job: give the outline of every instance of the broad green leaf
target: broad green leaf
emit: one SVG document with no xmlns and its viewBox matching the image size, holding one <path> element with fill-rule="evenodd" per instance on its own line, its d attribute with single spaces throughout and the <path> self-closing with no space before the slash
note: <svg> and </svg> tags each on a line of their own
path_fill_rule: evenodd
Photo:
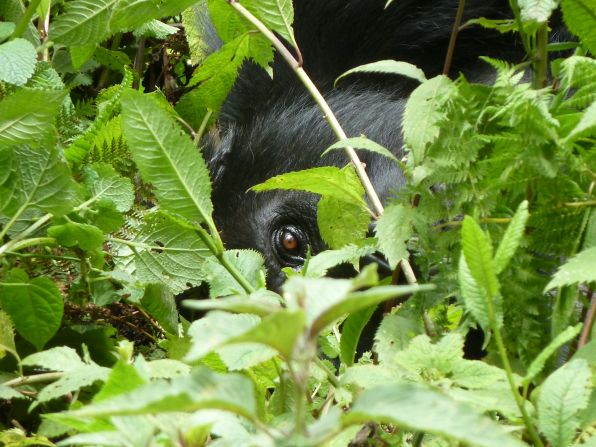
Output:
<svg viewBox="0 0 596 447">
<path fill-rule="evenodd" d="M 287 360 L 291 359 L 295 347 L 296 341 L 303 332 L 305 327 L 304 314 L 300 311 L 288 312 L 290 311 L 280 311 L 266 317 L 256 326 L 245 333 L 230 340 L 226 343 L 259 343 L 271 347 L 277 351 Z"/>
<path fill-rule="evenodd" d="M 363 330 L 371 318 L 376 309 L 376 305 L 363 309 L 348 316 L 342 326 L 340 345 L 340 357 L 342 362 L 348 366 L 352 366 L 353 364 L 359 340 Z"/>
<path fill-rule="evenodd" d="M 183 306 L 191 309 L 202 310 L 219 310 L 236 313 L 248 313 L 263 317 L 278 311 L 282 309 L 280 305 L 281 297 L 277 294 L 271 291 L 265 289 L 261 289 L 249 295 L 241 295 L 222 297 L 216 300 L 186 300 L 182 302 Z"/>
<path fill-rule="evenodd" d="M 66 372 L 75 370 L 86 365 L 81 359 L 77 352 L 72 348 L 65 346 L 59 346 L 43 351 L 34 353 L 23 359 L 22 364 L 24 366 L 35 366 L 52 371 L 62 371 Z"/>
<path fill-rule="evenodd" d="M 121 359 L 114 365 L 108 375 L 103 381 L 105 382 L 102 388 L 94 397 L 93 401 L 97 403 L 131 391 L 147 383 L 149 378 L 138 370 L 146 367 L 146 363 L 141 356 L 140 358 L 143 364 L 142 368 L 137 368 L 137 366 L 129 363 L 125 360 Z"/>
<path fill-rule="evenodd" d="M 489 298 L 485 289 L 479 286 L 475 279 L 472 275 L 466 262 L 463 252 L 459 262 L 458 276 L 461 294 L 466 309 L 480 325 L 487 332 L 491 327 L 488 306 L 488 302 Z M 496 298 L 493 302 L 497 305 L 500 311 L 501 306 L 501 302 L 500 298 Z M 502 318 L 497 316 L 498 326 L 502 326 Z M 497 315 L 501 313 L 497 311 Z"/>
<path fill-rule="evenodd" d="M 565 139 L 566 142 L 573 141 L 584 136 L 589 136 L 592 134 L 596 133 L 596 102 L 591 105 L 583 112 L 581 120 L 578 123 L 571 131 Z"/>
<path fill-rule="evenodd" d="M 341 79 L 353 73 L 376 73 L 393 74 L 402 76 L 419 81 L 421 83 L 427 80 L 423 71 L 414 65 L 407 62 L 391 60 L 384 60 L 359 66 L 349 70 L 344 73 L 336 79 L 336 83 Z"/>
<path fill-rule="evenodd" d="M 133 186 L 130 179 L 121 176 L 116 172 L 112 166 L 106 163 L 96 163 L 90 166 L 85 166 L 83 169 L 85 176 L 85 183 L 91 196 L 87 203 L 104 199 L 111 201 L 119 212 L 128 212 L 134 203 L 134 195 Z"/>
<path fill-rule="evenodd" d="M 410 148 L 414 164 L 420 164 L 424 157 L 426 151 L 427 145 L 435 140 L 439 134 L 439 123 L 445 117 L 445 113 L 442 108 L 449 96 L 454 94 L 455 90 L 455 86 L 451 80 L 445 76 L 438 76 L 425 82 L 412 92 L 407 103 L 403 117 L 402 126 L 406 145 Z"/>
<path fill-rule="evenodd" d="M 158 20 L 152 20 L 144 24 L 134 30 L 133 35 L 138 38 L 145 37 L 150 37 L 162 40 L 178 32 L 179 28 L 169 25 Z"/>
<path fill-rule="evenodd" d="M 100 43 L 109 35 L 109 21 L 113 6 L 118 3 L 118 0 L 74 0 L 67 3 L 65 13 L 58 15 L 50 27 L 49 40 L 68 46 L 80 46 L 89 44 Z"/>
<path fill-rule="evenodd" d="M 467 264 L 471 274 L 479 286 L 483 288 L 487 293 L 490 299 L 494 299 L 499 293 L 499 285 L 492 257 L 492 248 L 491 243 L 488 237 L 473 218 L 469 216 L 465 216 L 462 226 L 462 250 Z"/>
<path fill-rule="evenodd" d="M 11 318 L 17 330 L 22 337 L 31 343 L 39 350 L 54 336 L 60 326 L 63 314 L 64 306 L 63 300 L 57 287 L 49 278 L 40 277 L 30 280 L 24 269 L 14 268 L 6 279 L 0 283 L 0 304 L 2 308 Z"/>
<path fill-rule="evenodd" d="M 381 286 L 353 293 L 352 289 L 358 289 L 359 285 L 355 281 L 331 279 L 327 278 L 313 279 L 308 279 L 296 276 L 289 279 L 284 286 L 284 297 L 289 300 L 288 305 L 290 309 L 297 307 L 300 302 L 306 311 L 307 322 L 310 327 L 310 332 L 313 337 L 340 317 L 378 304 L 384 301 L 422 291 L 433 290 L 433 285 L 391 286 Z"/>
<path fill-rule="evenodd" d="M 210 198 L 211 188 L 208 172 L 204 161 L 188 136 L 184 134 L 177 123 L 151 99 L 135 91 L 130 90 L 123 95 L 122 104 L 123 126 L 127 141 L 137 165 L 145 181 L 153 185 L 161 207 L 183 217 L 196 224 L 204 222 L 212 226 L 212 206 Z"/>
<path fill-rule="evenodd" d="M 54 120 L 66 95 L 66 91 L 58 90 L 38 90 L 22 88 L 0 102 L 0 145 L 13 145 L 43 141 L 54 128 Z"/>
<path fill-rule="evenodd" d="M 234 314 L 218 311 L 213 311 L 204 317 L 192 323 L 188 332 L 192 340 L 192 344 L 186 356 L 187 361 L 199 360 L 209 353 L 233 339 L 244 334 L 255 327 L 260 323 L 261 319 L 255 315 L 245 314 Z"/>
<path fill-rule="evenodd" d="M 162 284 L 148 284 L 145 289 L 145 292 L 141 301 L 142 308 L 157 321 L 166 332 L 176 335 L 178 334 L 178 314 L 175 297 L 169 288 Z"/>
<path fill-rule="evenodd" d="M 91 225 L 74 222 L 69 222 L 59 225 L 54 225 L 48 228 L 47 232 L 49 236 L 55 238 L 59 244 L 68 247 L 78 247 L 85 252 L 101 249 L 104 239 L 103 232 L 98 228 Z"/>
<path fill-rule="evenodd" d="M 130 272 L 136 271 L 136 279 L 144 284 L 164 284 L 174 293 L 180 293 L 188 288 L 189 284 L 196 287 L 209 278 L 203 268 L 206 258 L 210 253 L 195 231 L 183 226 L 173 218 L 164 213 L 159 212 L 154 214 L 147 214 L 140 230 L 131 241 L 131 246 L 121 242 L 113 242 L 117 249 L 118 257 L 123 264 L 123 268 Z"/>
<path fill-rule="evenodd" d="M 387 258 L 392 269 L 395 269 L 400 261 L 409 257 L 406 244 L 412 235 L 413 231 L 412 222 L 414 214 L 414 210 L 401 204 L 394 204 L 387 207 L 376 225 L 375 233 L 379 241 L 380 249 Z"/>
<path fill-rule="evenodd" d="M 325 275 L 330 268 L 343 263 L 350 263 L 357 266 L 361 258 L 373 253 L 378 250 L 373 239 L 366 239 L 362 245 L 349 244 L 337 250 L 325 250 L 310 259 L 307 265 L 306 271 L 302 270 L 305 277 L 317 278 Z"/>
<path fill-rule="evenodd" d="M 574 256 L 560 267 L 552 279 L 545 288 L 545 291 L 556 287 L 560 287 L 577 283 L 585 282 L 587 283 L 596 281 L 596 247 L 592 247 L 582 251 Z"/>
<path fill-rule="evenodd" d="M 591 372 L 587 362 L 583 359 L 576 359 L 566 364 L 549 376 L 541 386 L 537 404 L 538 416 L 538 428 L 546 437 L 553 447 L 565 447 L 571 444 L 575 437 L 581 421 L 579 412 L 587 407 L 591 388 Z"/>
<path fill-rule="evenodd" d="M 332 249 L 338 249 L 350 243 L 361 243 L 365 240 L 371 217 L 367 210 L 363 209 L 359 203 L 337 199 L 333 197 L 322 197 L 317 204 L 317 221 L 321 236 L 324 242 Z M 363 188 L 361 193 L 364 194 Z"/>
<path fill-rule="evenodd" d="M 3 400 L 10 401 L 14 399 L 26 399 L 27 397 L 23 394 L 20 393 L 12 388 L 11 387 L 0 384 L 0 400 Z"/>
<path fill-rule="evenodd" d="M 399 313 L 386 315 L 383 319 L 375 335 L 375 339 L 374 350 L 377 354 L 380 365 L 390 365 L 398 351 L 406 349 L 411 339 L 423 333 L 425 328 L 419 318 L 411 317 L 407 317 Z"/>
<path fill-rule="evenodd" d="M 301 171 L 291 172 L 273 177 L 262 183 L 249 189 L 259 192 L 279 189 L 286 190 L 300 190 L 334 198 L 339 200 L 350 201 L 361 205 L 364 209 L 368 208 L 361 194 L 362 186 L 353 168 L 350 167 L 343 169 L 328 166 L 326 167 L 317 167 Z"/>
<path fill-rule="evenodd" d="M 55 382 L 52 382 L 41 390 L 38 396 L 38 402 L 46 402 L 80 390 L 81 388 L 93 385 L 96 382 L 102 382 L 106 380 L 110 372 L 109 368 L 93 364 L 81 366 L 75 369 L 67 371 L 62 377 Z"/>
<path fill-rule="evenodd" d="M 69 51 L 71 57 L 71 61 L 74 69 L 77 70 L 81 68 L 93 55 L 98 47 L 95 43 L 81 46 L 70 46 Z"/>
<path fill-rule="evenodd" d="M 256 289 L 265 287 L 264 264 L 264 258 L 259 252 L 249 249 L 244 250 L 226 250 L 223 255 L 227 262 L 233 265 L 240 274 Z M 210 287 L 209 294 L 211 298 L 232 295 L 246 295 L 247 291 L 242 286 L 219 261 L 212 257 L 207 259 L 204 267 L 204 271 L 207 275 Z"/>
<path fill-rule="evenodd" d="M 0 80 L 12 84 L 20 86 L 25 84 L 29 78 L 33 75 L 37 61 L 37 54 L 35 49 L 29 41 L 21 38 L 18 38 L 0 45 L 0 60 L 2 60 L 2 64 L 0 64 Z"/>
<path fill-rule="evenodd" d="M 215 373 L 205 368 L 201 368 L 192 372 L 190 376 L 177 378 L 168 381 L 156 381 L 142 386 L 132 391 L 65 414 L 80 417 L 111 417 L 121 415 L 148 414 L 164 412 L 189 412 L 204 409 L 216 409 L 228 411 L 245 417 L 251 420 L 256 419 L 256 405 L 254 391 L 254 386 L 250 379 L 238 374 L 231 373 L 223 375 Z M 55 415 L 55 419 L 59 420 L 59 415 Z"/>
<path fill-rule="evenodd" d="M 154 0 L 119 0 L 115 7 L 110 19 L 110 28 L 112 32 L 121 31 L 130 31 L 138 28 L 154 19 L 176 15 L 196 3 L 196 0 L 165 0 L 157 2 Z"/>
<path fill-rule="evenodd" d="M 7 22 L 3 21 L 4 22 L 0 22 L 0 40 L 4 40 L 11 36 L 11 35 L 14 31 L 15 27 L 15 23 L 11 22 Z"/>
<path fill-rule="evenodd" d="M 241 3 L 271 30 L 276 32 L 285 39 L 289 43 L 295 47 L 297 46 L 294 36 L 292 25 L 294 18 L 294 10 L 291 0 L 246 0 Z"/>
<path fill-rule="evenodd" d="M 500 273 L 506 268 L 518 247 L 524 234 L 526 222 L 529 216 L 527 201 L 521 202 L 506 231 L 493 259 L 494 266 L 496 274 Z"/>
<path fill-rule="evenodd" d="M 524 379 L 524 383 L 529 384 L 542 370 L 549 357 L 559 350 L 559 348 L 573 339 L 579 334 L 582 328 L 582 324 L 579 324 L 573 327 L 569 327 L 555 337 L 540 353 L 532 362 L 528 368 L 528 370 Z"/>
<path fill-rule="evenodd" d="M 23 0 L 4 0 L 0 2 L 0 16 L 8 22 L 19 23 L 22 19 L 25 13 L 26 9 L 22 1 Z M 39 33 L 32 22 L 28 23 L 22 36 L 35 46 L 40 45 L 40 40 Z"/>
<path fill-rule="evenodd" d="M 351 412 L 344 416 L 344 423 L 349 424 L 365 423 L 371 420 L 383 423 L 394 424 L 414 430 L 433 434 L 467 444 L 483 447 L 522 447 L 526 445 L 509 434 L 503 427 L 465 405 L 454 401 L 441 393 L 413 383 L 403 383 L 389 386 L 380 386 L 364 392 L 356 401 L 352 408 Z"/>
<path fill-rule="evenodd" d="M 321 155 L 322 157 L 332 150 L 337 149 L 344 149 L 350 147 L 357 149 L 363 149 L 381 155 L 399 163 L 399 160 L 387 148 L 363 136 L 359 136 L 361 137 L 346 138 L 335 143 L 326 149 Z"/>
<path fill-rule="evenodd" d="M 571 32 L 580 38 L 581 43 L 587 47 L 592 54 L 596 54 L 596 0 L 562 0 L 561 6 L 563 13 L 563 17 L 568 28 Z"/>
<path fill-rule="evenodd" d="M 17 172 L 21 184 L 15 182 L 14 188 L 20 188 L 26 195 L 21 201 L 21 209 L 34 208 L 56 215 L 63 215 L 71 210 L 75 196 L 75 183 L 66 164 L 61 158 L 57 148 L 45 149 L 34 149 L 27 146 L 22 146 L 14 149 L 17 163 Z"/>
<path fill-rule="evenodd" d="M 225 44 L 218 51 L 211 54 L 202 62 L 193 75 L 189 85 L 194 86 L 198 84 L 198 86 L 182 97 L 176 106 L 177 112 L 197 129 L 205 118 L 207 113 L 211 112 L 216 115 L 223 104 L 236 80 L 240 68 L 245 60 L 253 57 L 255 53 L 264 52 L 268 54 L 265 58 L 272 59 L 269 43 L 260 34 L 246 33 Z"/>
<path fill-rule="evenodd" d="M 547 22 L 553 12 L 558 6 L 559 2 L 555 0 L 518 0 L 518 4 L 521 11 L 521 17 L 524 22 L 530 22 L 543 23 Z"/>
</svg>

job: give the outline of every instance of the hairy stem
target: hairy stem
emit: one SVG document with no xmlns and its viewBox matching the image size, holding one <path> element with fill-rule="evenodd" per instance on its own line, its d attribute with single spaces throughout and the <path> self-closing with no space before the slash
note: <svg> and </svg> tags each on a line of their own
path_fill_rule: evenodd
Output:
<svg viewBox="0 0 596 447">
<path fill-rule="evenodd" d="M 548 71 L 548 53 L 547 49 L 548 41 L 548 31 L 547 24 L 543 23 L 539 28 L 536 35 L 536 46 L 534 62 L 533 85 L 534 89 L 540 89 L 545 87 L 547 83 Z"/>
<path fill-rule="evenodd" d="M 578 349 L 579 349 L 586 345 L 589 339 L 590 334 L 596 317 L 596 293 L 591 290 L 588 295 L 590 303 L 590 306 L 584 320 L 584 323 L 578 344 Z"/>
<path fill-rule="evenodd" d="M 443 69 L 443 75 L 449 76 L 450 71 L 454 52 L 459 30 L 461 25 L 462 20 L 465 7 L 465 0 L 459 0 L 458 10 L 457 8 L 456 17 L 453 26 L 446 56 Z"/>
</svg>

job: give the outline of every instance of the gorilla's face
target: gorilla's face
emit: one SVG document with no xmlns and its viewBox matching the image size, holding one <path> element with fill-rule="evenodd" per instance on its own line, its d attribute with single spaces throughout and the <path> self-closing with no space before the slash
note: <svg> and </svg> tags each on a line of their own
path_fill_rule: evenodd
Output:
<svg viewBox="0 0 596 447">
<path fill-rule="evenodd" d="M 248 125 L 232 125 L 222 132 L 221 140 L 207 148 L 206 154 L 211 169 L 214 185 L 213 197 L 216 222 L 227 248 L 251 248 L 263 253 L 268 271 L 267 282 L 269 288 L 279 289 L 285 277 L 281 269 L 285 267 L 298 268 L 303 264 L 308 248 L 313 255 L 325 249 L 317 224 L 317 196 L 299 191 L 271 191 L 256 194 L 248 189 L 278 174 L 321 166 L 345 166 L 348 160 L 342 151 L 334 151 L 320 158 L 326 148 L 335 142 L 335 138 L 317 107 L 307 97 L 288 94 L 271 102 L 275 104 L 250 120 Z M 385 146 L 399 157 L 401 153 L 401 140 L 399 126 L 403 102 L 386 93 L 379 92 L 363 94 L 351 90 L 334 92 L 328 99 L 350 137 L 363 134 Z M 379 195 L 384 198 L 404 184 L 404 176 L 392 161 L 369 153 L 359 152 Z"/>
</svg>

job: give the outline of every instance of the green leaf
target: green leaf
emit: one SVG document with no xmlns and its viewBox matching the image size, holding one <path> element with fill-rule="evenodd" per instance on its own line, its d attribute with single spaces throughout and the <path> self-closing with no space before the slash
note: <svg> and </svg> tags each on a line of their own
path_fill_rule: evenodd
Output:
<svg viewBox="0 0 596 447">
<path fill-rule="evenodd" d="M 561 4 L 564 20 L 569 30 L 574 34 L 580 38 L 581 43 L 589 49 L 592 54 L 596 54 L 596 0 L 563 0 Z"/>
<path fill-rule="evenodd" d="M 379 363 L 383 365 L 387 365 L 392 363 L 395 356 L 399 351 L 406 349 L 409 343 L 414 337 L 423 333 L 425 328 L 419 318 L 411 316 L 407 317 L 399 313 L 386 315 L 383 319 L 375 335 L 375 341 L 374 350 L 378 356 Z"/>
<path fill-rule="evenodd" d="M 596 269 L 593 267 L 596 266 L 596 247 L 592 247 L 582 251 L 574 256 L 559 268 L 551 281 L 545 286 L 545 291 L 549 290 L 556 287 L 560 287 L 573 284 L 580 282 L 592 282 L 596 281 Z"/>
<path fill-rule="evenodd" d="M 133 238 L 130 246 L 122 242 L 113 242 L 117 249 L 118 256 L 127 265 L 126 269 L 130 271 L 136 271 L 136 279 L 145 284 L 164 284 L 174 293 L 180 293 L 190 286 L 197 286 L 208 279 L 204 266 L 206 258 L 210 253 L 195 231 L 184 226 L 170 216 L 164 213 L 159 212 L 152 214 L 147 214 L 140 230 Z"/>
<path fill-rule="evenodd" d="M 272 60 L 273 56 L 268 42 L 261 35 L 248 32 L 227 43 L 217 51 L 211 54 L 202 62 L 193 75 L 189 84 L 191 86 L 198 86 L 182 97 L 176 106 L 178 113 L 190 123 L 193 127 L 198 128 L 204 119 L 208 111 L 217 114 L 228 95 L 237 77 L 238 71 L 245 60 L 249 58 L 255 59 L 257 54 L 262 53 L 267 60 Z"/>
<path fill-rule="evenodd" d="M 399 164 L 401 162 L 387 148 L 363 136 L 359 136 L 361 137 L 346 138 L 335 143 L 326 149 L 321 155 L 322 157 L 332 150 L 337 149 L 342 149 L 350 147 L 357 149 L 364 149 L 388 158 Z"/>
<path fill-rule="evenodd" d="M 439 134 L 439 124 L 446 114 L 442 109 L 447 99 L 456 91 L 453 82 L 445 76 L 439 76 L 426 81 L 414 90 L 407 101 L 402 123 L 405 144 L 410 148 L 414 164 L 420 164 L 424 157 L 426 151 L 427 145 L 435 140 Z"/>
<path fill-rule="evenodd" d="M 488 306 L 488 302 L 489 298 L 485 289 L 480 287 L 472 275 L 462 253 L 459 264 L 458 276 L 461 294 L 466 309 L 473 317 L 475 321 L 479 323 L 485 332 L 489 331 L 491 327 Z M 502 304 L 500 297 L 496 297 L 493 301 L 497 311 L 497 323 L 499 327 L 502 325 L 502 318 L 501 314 Z"/>
<path fill-rule="evenodd" d="M 202 310 L 221 310 L 236 313 L 248 313 L 263 317 L 282 310 L 280 303 L 282 298 L 277 294 L 271 291 L 264 289 L 260 289 L 255 292 L 247 296 L 241 295 L 222 297 L 215 300 L 207 300 L 203 299 L 195 300 L 185 300 L 182 302 L 183 306 L 191 309 Z"/>
<path fill-rule="evenodd" d="M 356 351 L 362 332 L 377 308 L 375 305 L 368 308 L 363 309 L 348 316 L 342 326 L 340 345 L 340 360 L 348 366 L 353 366 Z"/>
<path fill-rule="evenodd" d="M 543 23 L 547 22 L 553 12 L 558 6 L 558 1 L 554 0 L 518 0 L 518 5 L 521 11 L 521 17 L 524 22 L 530 22 Z"/>
<path fill-rule="evenodd" d="M 48 228 L 47 232 L 50 237 L 55 237 L 58 243 L 66 247 L 77 247 L 87 252 L 99 249 L 101 248 L 104 240 L 103 232 L 98 228 L 91 225 L 74 222 L 68 222 L 61 225 L 54 225 Z"/>
<path fill-rule="evenodd" d="M 109 35 L 109 21 L 113 6 L 118 3 L 118 0 L 74 0 L 67 3 L 65 13 L 58 15 L 50 28 L 49 39 L 57 43 L 69 46 L 80 46 L 89 44 L 100 43 Z"/>
<path fill-rule="evenodd" d="M 30 280 L 25 271 L 15 267 L 4 281 L 0 283 L 0 304 L 2 308 L 11 318 L 19 334 L 25 339 L 30 342 L 39 350 L 55 335 L 60 326 L 63 314 L 64 305 L 62 297 L 56 285 L 48 278 L 40 277 Z"/>
<path fill-rule="evenodd" d="M 592 104 L 584 111 L 580 120 L 567 136 L 565 139 L 565 142 L 571 142 L 577 140 L 578 138 L 585 137 L 592 135 L 596 132 L 596 102 Z"/>
<path fill-rule="evenodd" d="M 204 317 L 192 323 L 188 331 L 192 340 L 192 344 L 184 360 L 189 361 L 199 360 L 209 353 L 233 339 L 244 334 L 255 327 L 260 323 L 261 319 L 255 315 L 245 314 L 234 314 L 218 311 L 212 311 Z"/>
<path fill-rule="evenodd" d="M 13 145 L 43 141 L 54 128 L 54 119 L 58 113 L 66 95 L 66 91 L 58 90 L 37 90 L 25 88 L 21 88 L 13 94 L 0 102 L 0 146 L 4 144 Z"/>
<path fill-rule="evenodd" d="M 189 412 L 204 409 L 217 409 L 231 412 L 252 420 L 257 419 L 254 386 L 251 380 L 239 374 L 217 374 L 205 368 L 201 368 L 192 372 L 190 377 L 174 378 L 169 382 L 159 380 L 142 386 L 128 393 L 90 405 L 78 410 L 65 413 L 65 417 L 71 416 L 86 417 L 111 417 L 121 415 L 146 414 L 165 412 Z M 60 415 L 55 415 L 55 419 L 59 420 Z"/>
<path fill-rule="evenodd" d="M 293 32 L 292 25 L 294 18 L 294 9 L 291 0 L 247 0 L 242 2 L 246 8 L 265 24 L 269 29 L 276 32 L 285 39 L 289 43 L 295 47 L 297 47 Z"/>
<path fill-rule="evenodd" d="M 371 218 L 369 213 L 358 203 L 351 202 L 331 197 L 322 197 L 317 204 L 317 221 L 321 236 L 324 242 L 332 249 L 338 249 L 350 243 L 360 243 L 365 240 Z"/>
<path fill-rule="evenodd" d="M 143 385 L 148 382 L 148 377 L 145 376 L 147 372 L 144 368 L 148 366 L 142 357 L 138 357 L 137 364 L 132 365 L 123 359 L 119 359 L 109 373 L 107 377 L 103 379 L 104 385 L 100 391 L 94 397 L 94 402 L 99 402 L 131 391 Z M 144 374 L 139 373 L 139 369 L 143 370 Z M 142 364 L 141 368 L 137 367 L 138 363 Z"/>
<path fill-rule="evenodd" d="M 42 389 L 37 398 L 39 402 L 46 402 L 66 395 L 78 391 L 84 387 L 90 386 L 99 381 L 102 382 L 106 380 L 110 372 L 110 369 L 94 364 L 84 365 L 78 368 L 68 371 L 58 380 L 48 385 Z"/>
<path fill-rule="evenodd" d="M 280 353 L 283 358 L 289 361 L 292 357 L 298 337 L 303 333 L 305 327 L 304 314 L 302 311 L 280 311 L 266 317 L 256 326 L 244 334 L 231 339 L 226 343 L 259 343 L 271 347 Z"/>
<path fill-rule="evenodd" d="M 85 176 L 85 183 L 88 190 L 91 194 L 89 201 L 97 201 L 107 199 L 115 205 L 116 210 L 123 212 L 129 211 L 133 204 L 134 200 L 134 194 L 132 182 L 127 178 L 121 176 L 116 172 L 112 166 L 106 163 L 95 163 L 91 165 L 86 165 L 83 169 Z"/>
<path fill-rule="evenodd" d="M 351 412 L 344 416 L 344 423 L 352 424 L 365 423 L 371 420 L 383 423 L 396 424 L 417 431 L 433 434 L 467 444 L 483 447 L 521 447 L 526 445 L 513 437 L 502 427 L 488 418 L 474 411 L 466 405 L 456 402 L 438 392 L 413 383 L 402 383 L 397 385 L 380 386 L 364 392 L 356 401 L 352 408 Z"/>
<path fill-rule="evenodd" d="M 148 284 L 145 289 L 145 292 L 141 301 L 142 308 L 157 321 L 166 332 L 176 335 L 178 334 L 178 314 L 175 297 L 171 291 L 165 285 L 159 284 Z"/>
<path fill-rule="evenodd" d="M 412 235 L 413 231 L 412 223 L 414 214 L 414 210 L 401 204 L 393 204 L 384 209 L 385 211 L 377 223 L 375 232 L 378 239 L 380 249 L 387 258 L 392 269 L 395 269 L 400 261 L 409 257 L 407 249 L 407 242 Z"/>
<path fill-rule="evenodd" d="M 51 371 L 73 371 L 86 365 L 81 359 L 77 352 L 72 348 L 65 346 L 59 346 L 43 351 L 34 353 L 23 359 L 22 364 L 24 366 L 36 366 Z"/>
<path fill-rule="evenodd" d="M 573 327 L 569 327 L 555 337 L 540 353 L 532 362 L 528 368 L 526 375 L 523 379 L 525 384 L 529 384 L 543 369 L 547 360 L 565 344 L 574 339 L 580 332 L 582 328 L 582 324 L 579 324 Z"/>
<path fill-rule="evenodd" d="M 14 184 L 14 188 L 20 188 L 25 194 L 20 203 L 21 209 L 35 208 L 54 215 L 63 215 L 71 210 L 75 197 L 75 184 L 68 167 L 61 158 L 57 148 L 41 149 L 36 150 L 27 146 L 22 146 L 14 149 L 17 163 L 17 170 L 20 182 Z"/>
<path fill-rule="evenodd" d="M 302 270 L 304 277 L 317 278 L 326 275 L 327 271 L 334 266 L 345 263 L 349 263 L 358 266 L 360 258 L 372 254 L 378 250 L 373 239 L 368 238 L 360 245 L 349 244 L 337 250 L 325 250 L 310 259 L 306 267 L 306 271 Z"/>
<path fill-rule="evenodd" d="M 366 203 L 361 195 L 362 186 L 353 168 L 350 167 L 343 169 L 328 166 L 313 168 L 301 171 L 291 172 L 273 177 L 262 183 L 249 189 L 258 192 L 280 189 L 285 190 L 300 190 L 334 198 L 338 200 L 351 201 L 367 209 Z"/>
<path fill-rule="evenodd" d="M 519 246 L 525 230 L 525 226 L 529 216 L 528 207 L 528 203 L 525 199 L 519 206 L 509 225 L 495 254 L 493 261 L 495 272 L 497 274 L 501 273 L 507 266 Z"/>
<path fill-rule="evenodd" d="M 327 278 L 313 279 L 308 279 L 296 276 L 289 279 L 283 286 L 284 296 L 288 301 L 288 309 L 297 308 L 300 301 L 306 312 L 307 322 L 310 327 L 311 335 L 316 335 L 336 320 L 347 314 L 356 312 L 365 308 L 376 305 L 384 301 L 418 292 L 431 290 L 435 287 L 431 285 L 391 286 L 381 286 L 362 291 L 353 292 L 352 289 L 362 287 L 357 280 L 367 273 L 363 271 L 361 275 L 353 280 L 340 280 Z"/>
<path fill-rule="evenodd" d="M 419 81 L 421 83 L 427 80 L 423 71 L 414 65 L 407 62 L 391 60 L 383 60 L 363 65 L 356 67 L 345 72 L 336 79 L 336 83 L 341 79 L 353 73 L 376 73 L 393 74 L 402 76 Z"/>
<path fill-rule="evenodd" d="M 468 267 L 472 276 L 479 286 L 485 290 L 490 299 L 495 298 L 499 292 L 499 283 L 496 274 L 495 268 L 493 264 L 491 243 L 488 237 L 473 218 L 469 216 L 465 216 L 462 226 L 462 250 Z"/>
<path fill-rule="evenodd" d="M 185 9 L 196 3 L 196 0 L 165 0 L 157 2 L 153 0 L 119 0 L 116 5 L 110 19 L 110 28 L 112 32 L 121 31 L 131 31 L 142 26 L 153 19 L 176 15 Z"/>
<path fill-rule="evenodd" d="M 199 152 L 187 135 L 183 133 L 178 124 L 149 98 L 135 91 L 130 90 L 123 95 L 122 104 L 123 126 L 127 141 L 137 165 L 145 181 L 150 183 L 155 187 L 160 206 L 197 224 L 203 222 L 213 226 L 212 219 L 211 188 L 208 170 Z"/>
<path fill-rule="evenodd" d="M 15 85 L 24 85 L 33 74 L 37 61 L 37 52 L 30 42 L 22 38 L 18 38 L 0 45 L 0 60 L 2 60 L 2 64 L 0 64 L 0 80 Z"/>
<path fill-rule="evenodd" d="M 583 359 L 577 359 L 569 362 L 557 370 L 546 379 L 541 388 L 537 403 L 538 417 L 538 428 L 550 442 L 553 447 L 566 447 L 574 440 L 581 421 L 579 412 L 587 407 L 590 393 L 591 372 L 587 362 Z"/>
<path fill-rule="evenodd" d="M 229 264 L 233 265 L 244 278 L 256 289 L 264 286 L 264 258 L 259 252 L 248 249 L 246 250 L 226 250 L 223 255 Z M 221 297 L 222 296 L 247 294 L 246 290 L 240 284 L 219 261 L 214 258 L 208 258 L 204 268 L 205 273 L 207 273 L 210 287 L 209 294 L 211 298 Z"/>
<path fill-rule="evenodd" d="M 11 22 L 6 22 L 2 21 L 4 22 L 0 22 L 0 40 L 4 40 L 8 38 L 13 34 L 15 27 L 15 23 Z M 2 12 L 0 9 L 0 13 Z"/>
</svg>

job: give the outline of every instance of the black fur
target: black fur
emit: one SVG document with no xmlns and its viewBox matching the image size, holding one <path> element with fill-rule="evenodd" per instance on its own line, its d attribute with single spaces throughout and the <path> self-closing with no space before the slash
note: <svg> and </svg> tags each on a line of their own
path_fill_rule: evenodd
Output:
<svg viewBox="0 0 596 447">
<path fill-rule="evenodd" d="M 246 64 L 234 89 L 220 116 L 220 136 L 212 139 L 206 150 L 214 184 L 213 197 L 216 221 L 228 248 L 253 248 L 264 254 L 268 271 L 268 286 L 277 289 L 283 281 L 281 269 L 286 264 L 276 253 L 272 238 L 276 229 L 289 224 L 300 227 L 306 234 L 313 254 L 325 249 L 316 224 L 316 197 L 307 193 L 282 191 L 254 194 L 247 189 L 277 174 L 324 165 L 344 166 L 348 160 L 340 150 L 321 158 L 320 154 L 336 140 L 319 110 L 285 64 L 276 56 L 273 79 L 253 64 Z M 400 124 L 405 101 L 415 84 L 398 76 L 363 75 L 346 78 L 336 90 L 332 88 L 333 80 L 346 70 L 358 65 L 384 59 L 402 60 L 417 64 L 430 77 L 441 72 L 458 4 L 458 0 L 395 0 L 387 10 L 383 9 L 386 0 L 295 0 L 295 35 L 302 53 L 305 68 L 323 92 L 349 136 L 365 135 L 388 148 L 399 157 L 403 157 Z M 478 61 L 479 55 L 507 58 L 520 54 L 520 48 L 511 37 L 472 27 L 460 32 L 451 72 L 463 71 L 470 79 L 487 80 L 491 71 L 485 63 Z M 404 176 L 390 160 L 361 151 L 369 175 L 383 200 L 404 184 Z M 504 18 L 509 12 L 506 0 L 468 0 L 464 18 L 481 17 Z"/>
</svg>

